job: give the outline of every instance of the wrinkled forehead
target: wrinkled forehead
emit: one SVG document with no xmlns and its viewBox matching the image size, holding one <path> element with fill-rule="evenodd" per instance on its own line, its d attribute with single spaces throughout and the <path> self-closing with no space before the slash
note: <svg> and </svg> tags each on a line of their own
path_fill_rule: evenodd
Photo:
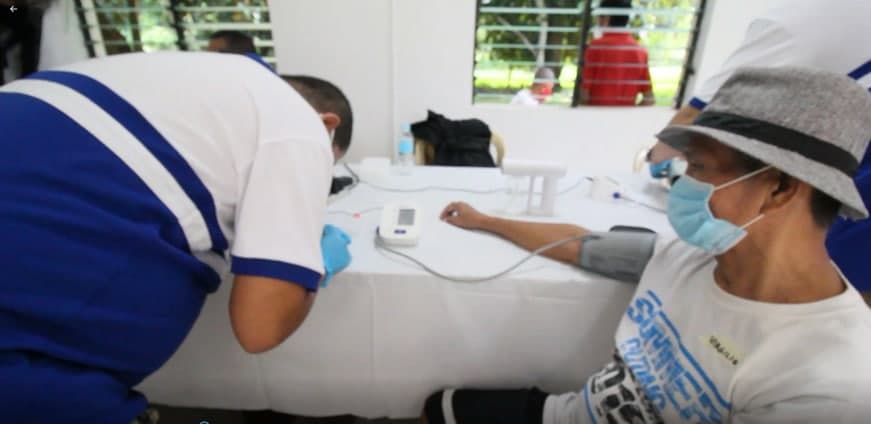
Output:
<svg viewBox="0 0 871 424">
<path fill-rule="evenodd" d="M 694 135 L 690 140 L 684 152 L 687 160 L 691 165 L 695 163 L 703 166 L 710 171 L 718 171 L 730 174 L 741 171 L 740 156 L 740 152 L 713 138 L 701 135 Z"/>
</svg>

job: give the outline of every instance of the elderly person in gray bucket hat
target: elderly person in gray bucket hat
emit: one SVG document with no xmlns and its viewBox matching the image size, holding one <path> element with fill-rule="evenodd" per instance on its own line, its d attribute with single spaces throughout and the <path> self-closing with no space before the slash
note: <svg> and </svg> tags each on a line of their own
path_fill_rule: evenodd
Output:
<svg viewBox="0 0 871 424">
<path fill-rule="evenodd" d="M 465 203 L 451 203 L 442 218 L 459 227 L 493 232 L 530 250 L 575 235 L 580 241 L 550 250 L 547 256 L 640 285 L 619 325 L 614 356 L 604 368 L 590 377 L 581 392 L 553 395 L 536 390 L 449 390 L 430 396 L 425 405 L 425 423 L 679 423 L 871 423 L 871 311 L 829 257 L 824 244 L 827 230 L 839 212 L 856 220 L 869 216 L 851 179 L 871 137 L 871 98 L 861 86 L 844 76 L 794 67 L 739 70 L 722 88 L 693 125 L 667 127 L 658 137 L 687 155 L 690 169 L 671 189 L 667 215 L 680 239 L 667 241 L 647 232 L 594 232 L 574 225 L 512 221 L 484 215 Z"/>
</svg>

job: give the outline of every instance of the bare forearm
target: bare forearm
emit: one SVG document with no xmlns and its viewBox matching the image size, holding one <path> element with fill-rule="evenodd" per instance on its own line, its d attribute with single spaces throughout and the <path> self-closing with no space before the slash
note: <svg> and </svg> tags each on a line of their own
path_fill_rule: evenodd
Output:
<svg viewBox="0 0 871 424">
<path fill-rule="evenodd" d="M 292 334 L 305 320 L 316 298 L 315 293 L 307 291 L 301 286 L 289 282 L 266 277 L 242 275 L 237 275 L 234 280 L 230 303 L 230 317 L 234 332 L 241 346 L 249 353 L 259 353 L 272 349 Z"/>
<path fill-rule="evenodd" d="M 540 223 L 502 219 L 497 217 L 487 217 L 483 221 L 480 229 L 497 235 L 510 241 L 527 250 L 532 251 L 552 242 L 576 236 L 581 236 L 589 233 L 589 229 L 569 224 Z M 577 265 L 582 242 L 578 240 L 555 247 L 546 251 L 543 255 L 556 260 L 571 264 Z"/>
</svg>

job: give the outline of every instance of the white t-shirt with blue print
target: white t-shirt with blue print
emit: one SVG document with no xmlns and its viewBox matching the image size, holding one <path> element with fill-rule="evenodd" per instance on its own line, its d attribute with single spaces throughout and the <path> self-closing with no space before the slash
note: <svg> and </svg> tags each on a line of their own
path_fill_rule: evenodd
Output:
<svg viewBox="0 0 871 424">
<path fill-rule="evenodd" d="M 722 290 L 714 281 L 713 274 L 716 263 L 713 257 L 680 241 L 661 244 L 650 262 L 616 333 L 616 350 L 611 362 L 601 371 L 591 376 L 581 392 L 549 397 L 545 407 L 544 422 L 550 424 L 601 423 L 858 423 L 871 422 L 871 402 L 866 401 L 871 389 L 871 313 L 856 290 L 848 285 L 844 293 L 822 301 L 804 304 L 769 304 L 738 298 Z"/>
</svg>

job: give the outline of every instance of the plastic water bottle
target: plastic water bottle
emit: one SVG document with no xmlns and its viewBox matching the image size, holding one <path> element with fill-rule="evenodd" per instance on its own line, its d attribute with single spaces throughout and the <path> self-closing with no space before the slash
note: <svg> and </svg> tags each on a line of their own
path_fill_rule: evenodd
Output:
<svg viewBox="0 0 871 424">
<path fill-rule="evenodd" d="M 410 124 L 403 124 L 401 127 L 401 132 L 398 145 L 398 171 L 400 175 L 407 175 L 411 174 L 415 159 L 414 156 L 414 142 Z"/>
</svg>

